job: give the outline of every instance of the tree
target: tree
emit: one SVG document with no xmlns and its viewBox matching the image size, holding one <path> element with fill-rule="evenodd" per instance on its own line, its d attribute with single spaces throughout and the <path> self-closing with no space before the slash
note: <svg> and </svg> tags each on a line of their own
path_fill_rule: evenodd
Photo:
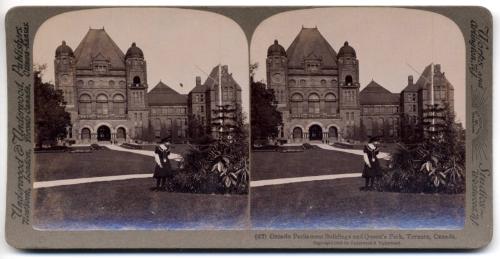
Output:
<svg viewBox="0 0 500 259">
<path fill-rule="evenodd" d="M 65 138 L 68 134 L 67 130 L 71 125 L 71 121 L 70 114 L 64 110 L 66 105 L 62 91 L 56 90 L 52 84 L 42 82 L 41 76 L 42 70 L 34 70 L 34 87 L 35 121 L 35 139 L 37 147 L 41 148 L 44 143 L 53 143 Z"/>
<path fill-rule="evenodd" d="M 274 138 L 278 138 L 278 130 L 282 123 L 282 114 L 277 110 L 277 106 L 275 100 L 274 92 L 272 89 L 268 89 L 264 83 L 258 82 L 254 82 L 252 78 L 251 85 L 251 143 L 254 144 L 256 140 L 263 139 Z"/>
</svg>

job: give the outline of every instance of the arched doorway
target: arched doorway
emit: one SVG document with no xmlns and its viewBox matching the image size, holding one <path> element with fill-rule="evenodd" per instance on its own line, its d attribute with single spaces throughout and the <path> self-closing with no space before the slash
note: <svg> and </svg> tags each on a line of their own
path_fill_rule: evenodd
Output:
<svg viewBox="0 0 500 259">
<path fill-rule="evenodd" d="M 81 141 L 84 143 L 90 143 L 91 137 L 91 132 L 89 128 L 83 128 L 81 131 Z"/>
<path fill-rule="evenodd" d="M 118 141 L 122 141 L 126 140 L 126 131 L 123 127 L 119 127 L 117 130 L 116 135 L 116 137 Z"/>
<path fill-rule="evenodd" d="M 309 129 L 309 139 L 312 140 L 322 140 L 323 138 L 322 134 L 323 136 L 322 128 L 318 125 L 312 125 Z"/>
<path fill-rule="evenodd" d="M 102 125 L 104 126 L 100 126 L 97 131 L 97 140 L 100 141 L 110 141 L 111 139 L 111 132 L 109 127 Z"/>
<path fill-rule="evenodd" d="M 335 139 L 335 141 L 338 137 L 338 131 L 336 127 L 334 126 L 330 126 L 328 130 L 328 137 L 331 139 Z"/>
<path fill-rule="evenodd" d="M 293 130 L 293 134 L 292 132 L 294 142 L 300 142 L 302 141 L 302 137 L 303 133 L 301 128 L 299 127 L 295 127 Z"/>
</svg>

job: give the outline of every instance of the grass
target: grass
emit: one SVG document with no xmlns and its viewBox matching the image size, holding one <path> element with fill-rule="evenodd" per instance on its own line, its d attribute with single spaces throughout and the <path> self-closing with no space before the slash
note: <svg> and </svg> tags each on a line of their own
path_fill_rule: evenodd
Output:
<svg viewBox="0 0 500 259">
<path fill-rule="evenodd" d="M 152 157 L 125 152 L 115 151 L 104 149 L 102 150 L 95 150 L 90 153 L 39 153 L 35 154 L 35 181 L 42 181 L 90 177 L 116 175 L 153 173 L 154 167 L 154 161 Z"/>
<path fill-rule="evenodd" d="M 360 173 L 363 169 L 363 161 L 361 156 L 335 151 L 319 149 L 308 149 L 303 152 L 284 153 L 280 152 L 253 152 L 251 156 L 251 180 L 257 180 L 292 177 L 309 176 L 331 174 L 354 173 Z"/>
<path fill-rule="evenodd" d="M 93 183 L 40 189 L 34 190 L 34 227 L 38 229 L 56 230 L 61 229 L 65 230 L 116 229 L 241 229 L 248 227 L 248 195 L 215 195 L 161 192 L 154 192 L 149 189 L 154 185 L 153 179 L 134 179 L 120 181 Z"/>
</svg>

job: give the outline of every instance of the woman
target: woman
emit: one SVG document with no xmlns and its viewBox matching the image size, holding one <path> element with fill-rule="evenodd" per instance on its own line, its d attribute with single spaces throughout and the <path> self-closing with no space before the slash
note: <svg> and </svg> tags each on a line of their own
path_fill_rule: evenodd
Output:
<svg viewBox="0 0 500 259">
<path fill-rule="evenodd" d="M 361 177 L 365 178 L 365 185 L 364 190 L 372 189 L 374 184 L 375 178 L 382 176 L 382 173 L 377 155 L 378 155 L 379 151 L 376 145 L 378 144 L 375 138 L 371 138 L 368 143 L 364 148 L 363 152 L 364 152 L 363 158 L 365 163 L 363 172 Z"/>
<path fill-rule="evenodd" d="M 158 145 L 155 149 L 154 155 L 156 164 L 153 176 L 156 180 L 156 186 L 155 191 L 166 191 L 166 179 L 172 172 L 171 165 L 168 157 L 170 153 L 170 144 L 167 140 L 163 141 L 162 140 L 162 144 Z"/>
</svg>

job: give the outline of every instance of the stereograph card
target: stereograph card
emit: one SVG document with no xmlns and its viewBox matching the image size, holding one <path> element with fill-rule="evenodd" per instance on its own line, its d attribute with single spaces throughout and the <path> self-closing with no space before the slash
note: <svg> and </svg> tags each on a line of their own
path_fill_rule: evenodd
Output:
<svg viewBox="0 0 500 259">
<path fill-rule="evenodd" d="M 15 7 L 6 15 L 8 114 L 8 148 L 6 238 L 11 246 L 22 249 L 178 249 L 182 248 L 263 249 L 391 249 L 415 248 L 472 249 L 488 245 L 492 235 L 492 16 L 483 7 Z"/>
</svg>

